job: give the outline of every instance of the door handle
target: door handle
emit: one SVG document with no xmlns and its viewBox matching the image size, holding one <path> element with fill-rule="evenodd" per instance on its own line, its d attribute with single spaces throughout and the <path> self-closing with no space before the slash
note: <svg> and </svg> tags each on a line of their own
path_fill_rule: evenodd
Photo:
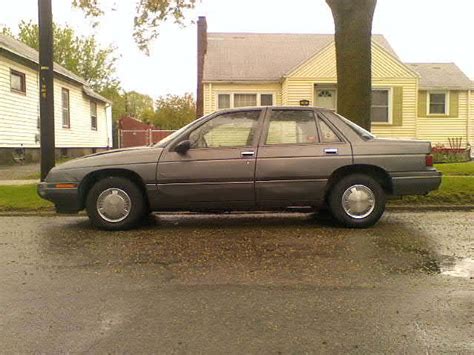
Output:
<svg viewBox="0 0 474 355">
<path fill-rule="evenodd" d="M 256 154 L 255 153 L 254 151 L 244 151 L 242 152 L 241 153 L 241 157 L 245 158 L 246 157 L 252 157 Z"/>
<path fill-rule="evenodd" d="M 324 153 L 327 154 L 336 154 L 338 153 L 338 149 L 336 148 L 326 148 L 328 149 L 324 149 Z"/>
</svg>

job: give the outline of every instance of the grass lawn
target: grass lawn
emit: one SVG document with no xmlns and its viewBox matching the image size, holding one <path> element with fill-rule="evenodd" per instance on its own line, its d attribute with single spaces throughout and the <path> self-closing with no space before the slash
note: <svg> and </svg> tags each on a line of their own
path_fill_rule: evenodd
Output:
<svg viewBox="0 0 474 355">
<path fill-rule="evenodd" d="M 431 192 L 426 196 L 407 196 L 400 200 L 394 200 L 390 201 L 390 204 L 397 205 L 414 204 L 421 205 L 425 204 L 432 205 L 441 205 L 445 204 L 462 205 L 474 205 L 474 177 L 462 176 L 443 176 L 441 185 L 439 190 Z"/>
<path fill-rule="evenodd" d="M 473 175 L 474 177 L 474 161 L 470 162 L 462 163 L 447 163 L 435 164 L 436 169 L 437 169 L 443 173 L 443 175 L 447 176 L 454 175 Z"/>
<path fill-rule="evenodd" d="M 37 210 L 52 208 L 53 204 L 48 201 L 41 199 L 36 192 L 36 185 L 22 185 L 18 186 L 0 186 L 0 211 Z"/>
</svg>

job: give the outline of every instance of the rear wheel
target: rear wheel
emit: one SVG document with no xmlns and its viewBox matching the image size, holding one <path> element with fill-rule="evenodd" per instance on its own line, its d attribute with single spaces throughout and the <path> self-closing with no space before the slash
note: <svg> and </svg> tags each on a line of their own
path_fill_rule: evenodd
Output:
<svg viewBox="0 0 474 355">
<path fill-rule="evenodd" d="M 86 203 L 86 211 L 93 225 L 99 228 L 109 230 L 120 230 L 132 228 L 139 222 L 146 212 L 146 205 L 143 194 L 139 187 L 133 182 L 125 178 L 119 177 L 109 177 L 99 181 L 92 187 L 87 196 Z"/>
<path fill-rule="evenodd" d="M 342 224 L 347 227 L 358 228 L 365 228 L 374 225 L 381 217 L 385 209 L 386 197 L 384 191 L 378 182 L 369 176 L 361 174 L 355 174 L 344 177 L 333 186 L 328 199 L 331 212 L 334 217 Z"/>
</svg>

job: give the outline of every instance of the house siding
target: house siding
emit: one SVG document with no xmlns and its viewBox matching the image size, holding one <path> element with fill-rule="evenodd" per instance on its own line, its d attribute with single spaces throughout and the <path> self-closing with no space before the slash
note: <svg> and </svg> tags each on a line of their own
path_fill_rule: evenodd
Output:
<svg viewBox="0 0 474 355">
<path fill-rule="evenodd" d="M 417 99 L 418 83 L 418 76 L 378 45 L 374 43 L 372 47 L 373 62 L 372 64 L 373 88 L 386 88 L 390 89 L 401 88 L 402 94 L 402 117 L 401 126 L 397 121 L 392 124 L 373 124 L 372 130 L 377 136 L 386 137 L 416 138 Z M 290 73 L 283 83 L 285 93 L 283 103 L 285 105 L 298 105 L 301 99 L 309 100 L 311 105 L 318 105 L 314 101 L 314 88 L 315 84 L 327 85 L 336 85 L 337 80 L 335 46 L 332 44 L 301 66 Z"/>
<path fill-rule="evenodd" d="M 376 135 L 382 137 L 395 137 L 411 139 L 412 138 L 416 138 L 417 126 L 417 95 L 418 87 L 417 80 L 413 78 L 409 79 L 374 79 L 373 83 L 373 87 L 387 88 L 402 87 L 402 118 L 401 125 L 391 124 L 384 124 L 376 123 L 372 124 L 372 132 Z"/>
<path fill-rule="evenodd" d="M 0 148 L 39 148 L 39 131 L 38 127 L 39 109 L 39 99 L 38 74 L 35 70 L 4 57 L 0 56 Z M 110 108 L 101 102 L 97 102 L 97 130 L 91 130 L 90 105 L 90 98 L 83 94 L 81 85 L 60 79 L 56 76 L 54 82 L 55 130 L 56 148 L 104 148 L 112 145 L 111 136 L 111 123 Z M 10 87 L 10 68 L 26 74 L 26 95 L 11 92 Z M 71 129 L 62 128 L 62 121 L 61 88 L 67 88 L 70 93 L 70 109 Z"/>
<path fill-rule="evenodd" d="M 378 137 L 389 137 L 430 140 L 433 145 L 440 144 L 449 146 L 448 138 L 461 137 L 463 145 L 474 143 L 474 91 L 468 100 L 468 90 L 452 91 L 450 95 L 454 101 L 450 102 L 450 115 L 443 117 L 426 117 L 426 114 L 420 114 L 420 106 L 426 108 L 426 91 L 419 91 L 419 75 L 377 43 L 373 43 L 372 48 L 372 88 L 386 88 L 392 91 L 392 120 L 391 124 L 379 123 L 372 124 L 372 130 Z M 337 86 L 337 78 L 335 45 L 333 42 L 307 61 L 292 69 L 286 76 L 282 77 L 282 83 L 260 85 L 245 83 L 226 84 L 218 83 L 206 83 L 205 88 L 205 112 L 210 113 L 217 110 L 216 96 L 219 92 L 262 92 L 273 91 L 279 93 L 275 104 L 280 104 L 286 106 L 298 106 L 301 100 L 308 100 L 311 106 L 317 106 L 315 99 L 315 85 L 330 86 Z"/>
<path fill-rule="evenodd" d="M 474 145 L 474 90 L 471 90 L 468 94 L 468 99 L 469 97 L 468 104 L 468 109 L 469 107 L 468 113 L 468 117 L 467 128 L 469 136 L 469 140 L 468 142 L 471 146 Z"/>
<path fill-rule="evenodd" d="M 417 127 L 417 138 L 431 141 L 435 144 L 443 145 L 449 148 L 449 138 L 462 138 L 462 143 L 464 147 L 468 141 L 467 139 L 468 115 L 468 90 L 464 91 L 457 91 L 455 96 L 450 93 L 450 100 L 454 100 L 457 95 L 457 107 L 455 118 L 451 113 L 448 115 L 426 115 L 426 100 L 427 98 L 426 91 L 420 91 L 420 100 L 418 112 Z M 450 103 L 450 111 L 453 111 L 452 107 L 455 107 L 451 101 Z M 472 98 L 471 100 L 471 107 L 472 105 Z"/>
<path fill-rule="evenodd" d="M 19 65 L 9 60 L 0 57 L 0 147 L 19 147 L 22 145 L 25 147 L 35 147 L 39 144 L 35 142 L 35 138 L 39 132 L 37 125 L 39 115 L 38 84 L 38 77 L 36 72 L 30 68 Z M 16 70 L 25 74 L 26 90 L 26 94 L 12 92 L 10 88 L 10 69 Z"/>
</svg>

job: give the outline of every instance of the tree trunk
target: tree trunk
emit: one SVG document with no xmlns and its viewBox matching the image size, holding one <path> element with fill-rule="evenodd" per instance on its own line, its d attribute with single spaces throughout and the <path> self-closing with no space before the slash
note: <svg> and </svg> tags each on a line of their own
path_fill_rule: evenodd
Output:
<svg viewBox="0 0 474 355">
<path fill-rule="evenodd" d="M 348 118 L 365 129 L 370 130 L 371 122 L 370 118 L 371 110 L 371 43 L 372 21 L 377 0 L 326 0 L 332 12 L 335 24 L 335 37 L 337 68 L 337 109 L 338 113 Z"/>
</svg>

